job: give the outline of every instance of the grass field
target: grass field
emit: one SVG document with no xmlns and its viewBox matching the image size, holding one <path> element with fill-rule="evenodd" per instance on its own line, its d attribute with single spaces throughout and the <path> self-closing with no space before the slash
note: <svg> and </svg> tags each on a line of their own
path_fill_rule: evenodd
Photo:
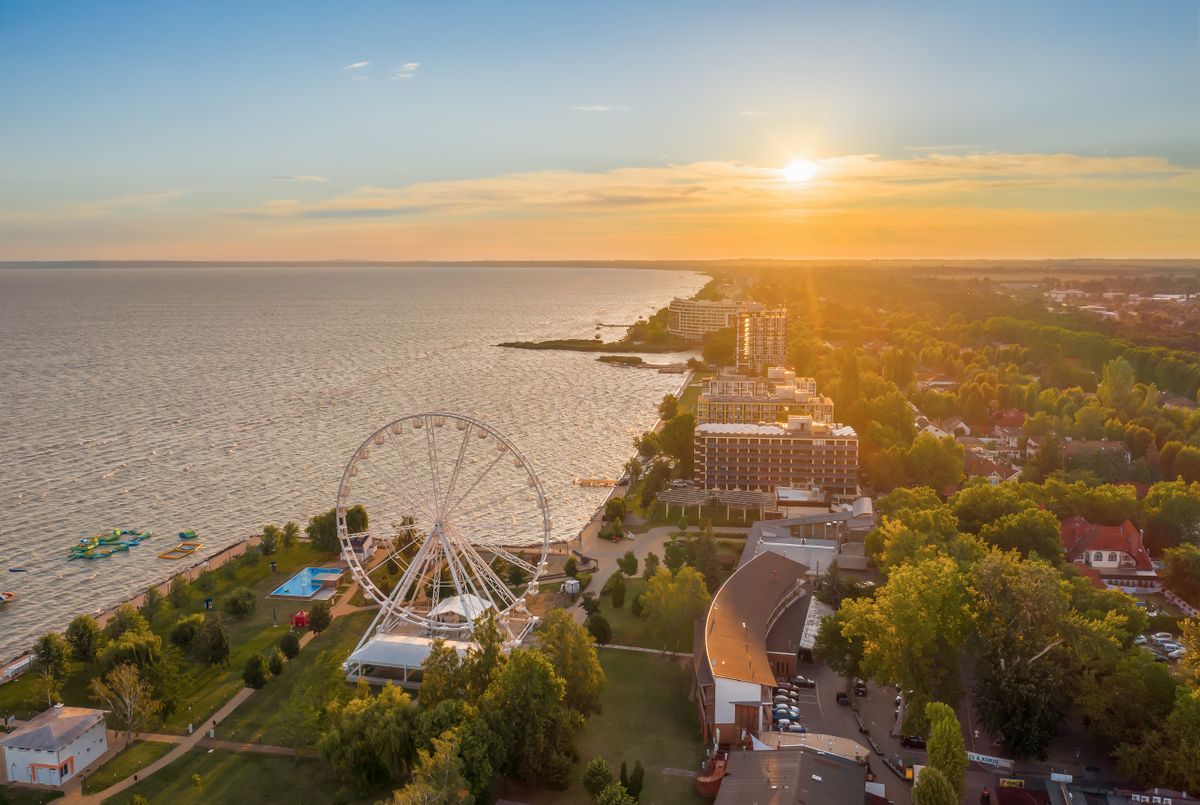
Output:
<svg viewBox="0 0 1200 805">
<path fill-rule="evenodd" d="M 85 778 L 83 790 L 87 794 L 96 793 L 103 790 L 133 774 L 168 753 L 174 747 L 170 743 L 151 741 L 138 741 L 107 762 Z"/>
<path fill-rule="evenodd" d="M 59 799 L 63 796 L 63 792 L 53 791 L 39 791 L 9 786 L 0 785 L 0 803 L 7 805 L 38 805 Z"/>
<path fill-rule="evenodd" d="M 640 801 L 644 805 L 690 805 L 706 801 L 695 794 L 692 778 L 663 773 L 664 769 L 698 770 L 703 753 L 694 707 L 688 699 L 691 673 L 685 662 L 647 654 L 602 648 L 599 656 L 608 681 L 602 695 L 603 713 L 590 717 L 576 742 L 581 758 L 571 787 L 566 791 L 517 791 L 515 785 L 498 792 L 502 797 L 543 805 L 565 805 L 590 801 L 590 796 L 582 789 L 579 779 L 588 760 L 602 754 L 617 773 L 623 760 L 631 771 L 635 761 L 640 759 L 645 769 L 645 782 Z"/>
<path fill-rule="evenodd" d="M 208 805 L 212 803 L 266 803 L 285 802 L 291 805 L 330 805 L 335 802 L 345 803 L 374 802 L 387 792 L 359 799 L 348 798 L 341 794 L 341 784 L 322 761 L 302 759 L 296 764 L 288 757 L 217 750 L 208 751 L 197 749 L 188 753 L 165 769 L 104 802 L 114 805 L 126 805 L 135 794 L 140 794 L 152 803 L 170 803 L 174 805 Z M 193 785 L 192 774 L 200 774 L 200 786 Z"/>
<path fill-rule="evenodd" d="M 615 609 L 611 603 L 611 595 L 606 595 L 601 598 L 601 613 L 608 621 L 612 629 L 612 644 L 658 649 L 664 647 L 652 639 L 642 618 L 632 613 L 632 599 L 645 588 L 646 582 L 641 578 L 631 578 L 626 580 L 626 595 L 623 608 Z M 694 638 L 694 630 L 688 627 L 685 634 L 679 634 L 679 651 L 690 652 Z"/>
<path fill-rule="evenodd" d="M 284 740 L 278 729 L 283 707 L 292 694 L 297 680 L 321 652 L 331 649 L 347 656 L 360 639 L 375 615 L 375 610 L 353 613 L 335 619 L 329 628 L 317 636 L 292 660 L 286 664 L 282 675 L 270 679 L 269 683 L 248 699 L 223 722 L 220 728 L 221 737 L 226 740 L 282 745 Z"/>
<path fill-rule="evenodd" d="M 180 616 L 203 611 L 203 599 L 211 596 L 218 611 L 224 595 L 241 585 L 250 588 L 258 599 L 258 607 L 252 615 L 238 620 L 223 615 L 230 636 L 231 652 L 228 665 L 203 668 L 186 663 L 181 675 L 179 706 L 156 729 L 183 734 L 190 720 L 201 721 L 218 708 L 243 686 L 241 675 L 243 666 L 250 655 L 272 646 L 286 630 L 286 625 L 292 613 L 307 606 L 307 602 L 266 600 L 266 596 L 301 567 L 326 565 L 335 556 L 316 551 L 306 543 L 300 543 L 288 551 L 271 556 L 279 568 L 273 575 L 266 557 L 253 566 L 238 566 L 231 579 L 223 567 L 213 572 L 215 587 L 211 593 L 201 593 L 193 584 L 191 600 L 179 610 L 164 601 L 152 620 L 152 629 L 166 640 L 171 627 Z M 0 714 L 14 714 L 26 720 L 44 709 L 46 705 L 31 702 L 35 675 L 27 674 L 14 681 L 0 686 Z M 63 683 L 62 700 L 66 705 L 90 707 L 95 705 L 88 692 L 88 682 L 101 671 L 97 663 L 81 669 Z M 278 627 L 272 628 L 273 609 L 277 611 Z"/>
</svg>

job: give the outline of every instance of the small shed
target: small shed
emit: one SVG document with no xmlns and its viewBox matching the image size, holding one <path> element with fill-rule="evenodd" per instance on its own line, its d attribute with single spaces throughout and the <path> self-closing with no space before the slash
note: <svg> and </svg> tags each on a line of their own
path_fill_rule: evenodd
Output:
<svg viewBox="0 0 1200 805">
<path fill-rule="evenodd" d="M 5 770 L 9 781 L 61 786 L 108 751 L 104 711 L 88 708 L 66 707 L 60 704 L 43 712 L 11 733 L 0 738 L 0 745 L 4 752 Z"/>
</svg>

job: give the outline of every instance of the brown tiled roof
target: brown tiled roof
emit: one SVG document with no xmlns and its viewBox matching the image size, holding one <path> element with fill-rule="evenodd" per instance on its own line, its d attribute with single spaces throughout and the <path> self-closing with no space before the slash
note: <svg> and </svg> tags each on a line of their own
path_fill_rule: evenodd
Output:
<svg viewBox="0 0 1200 805">
<path fill-rule="evenodd" d="M 776 683 L 765 649 L 768 628 L 768 620 L 782 599 L 801 583 L 808 569 L 804 565 L 768 550 L 760 554 L 737 569 L 717 591 L 705 622 L 704 635 L 704 657 L 713 676 L 767 685 Z"/>
</svg>

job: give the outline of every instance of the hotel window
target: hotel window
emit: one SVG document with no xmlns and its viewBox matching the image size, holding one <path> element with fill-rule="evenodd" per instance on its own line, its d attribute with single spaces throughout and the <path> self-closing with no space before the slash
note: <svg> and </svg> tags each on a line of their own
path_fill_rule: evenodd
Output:
<svg viewBox="0 0 1200 805">
<path fill-rule="evenodd" d="M 1094 553 L 1093 561 L 1103 561 L 1103 553 L 1098 551 Z"/>
<path fill-rule="evenodd" d="M 1110 552 L 1108 555 L 1108 560 L 1109 562 L 1113 562 L 1117 561 L 1117 554 L 1114 552 Z"/>
</svg>

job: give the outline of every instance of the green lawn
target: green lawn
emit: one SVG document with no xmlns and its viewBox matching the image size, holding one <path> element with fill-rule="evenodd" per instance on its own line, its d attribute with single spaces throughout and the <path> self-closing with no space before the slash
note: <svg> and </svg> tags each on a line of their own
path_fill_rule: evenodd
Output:
<svg viewBox="0 0 1200 805">
<path fill-rule="evenodd" d="M 223 616 L 230 633 L 231 653 L 228 666 L 203 668 L 186 665 L 181 675 L 180 705 L 155 729 L 182 734 L 191 719 L 199 723 L 218 708 L 243 686 L 241 678 L 242 668 L 250 655 L 272 646 L 286 630 L 291 613 L 308 606 L 307 602 L 265 599 L 267 595 L 301 567 L 326 565 L 337 556 L 316 551 L 308 543 L 299 543 L 290 550 L 269 557 L 277 562 L 278 572 L 271 574 L 268 558 L 264 558 L 253 566 L 239 566 L 231 579 L 222 568 L 212 572 L 216 585 L 212 592 L 204 593 L 193 587 L 191 601 L 179 610 L 164 601 L 152 621 L 152 628 L 166 641 L 170 628 L 180 616 L 203 611 L 204 597 L 212 597 L 218 611 L 224 594 L 243 585 L 253 590 L 259 600 L 256 612 L 240 620 Z M 0 687 L 0 714 L 13 713 L 26 720 L 45 708 L 45 704 L 31 704 L 34 676 L 27 674 Z M 88 692 L 88 682 L 101 671 L 96 663 L 83 668 L 63 683 L 62 698 L 66 705 L 91 707 L 95 704 Z M 272 609 L 277 610 L 278 627 L 272 628 Z"/>
<path fill-rule="evenodd" d="M 84 793 L 96 793 L 128 777 L 168 753 L 174 747 L 170 743 L 151 741 L 138 741 L 86 777 L 83 787 Z"/>
<path fill-rule="evenodd" d="M 606 757 L 617 774 L 623 760 L 631 771 L 635 761 L 640 759 L 645 769 L 645 782 L 640 801 L 642 805 L 691 805 L 706 801 L 695 794 L 692 778 L 663 774 L 663 768 L 697 770 L 704 755 L 695 710 L 687 696 L 692 682 L 690 668 L 684 661 L 633 652 L 601 648 L 599 656 L 608 681 L 602 695 L 603 712 L 589 719 L 577 740 L 577 747 L 581 756 L 571 788 L 564 792 L 548 791 L 516 792 L 513 785 L 500 796 L 541 805 L 562 805 L 591 801 L 578 781 L 588 760 L 598 755 Z"/>
<path fill-rule="evenodd" d="M 226 740 L 282 745 L 284 740 L 279 731 L 279 722 L 284 704 L 292 694 L 296 681 L 322 651 L 333 650 L 348 655 L 360 639 L 375 615 L 375 611 L 355 612 L 335 619 L 331 626 L 303 648 L 293 660 L 286 664 L 283 674 L 270 680 L 267 685 L 249 698 L 223 722 L 220 728 L 220 737 Z"/>
<path fill-rule="evenodd" d="M 626 594 L 623 608 L 615 609 L 611 603 L 611 595 L 604 595 L 601 599 L 601 613 L 608 621 L 612 629 L 612 643 L 618 645 L 638 646 L 647 648 L 662 649 L 662 645 L 651 639 L 644 620 L 632 614 L 632 602 L 634 597 L 644 590 L 646 582 L 641 578 L 628 578 L 626 582 Z M 689 627 L 684 634 L 680 634 L 678 643 L 680 651 L 691 652 L 694 638 L 694 630 Z"/>
<path fill-rule="evenodd" d="M 170 803 L 174 805 L 208 805 L 212 803 L 261 803 L 284 802 L 294 805 L 324 805 L 336 802 L 374 802 L 386 792 L 358 800 L 338 796 L 342 785 L 325 764 L 319 760 L 302 759 L 296 764 L 288 757 L 218 750 L 208 751 L 197 749 L 188 753 L 168 767 L 104 802 L 114 805 L 126 805 L 136 793 L 153 803 Z M 192 774 L 200 774 L 200 786 L 193 785 Z"/>
<path fill-rule="evenodd" d="M 40 791 L 4 785 L 0 785 L 0 803 L 7 805 L 37 805 L 59 799 L 65 795 L 59 791 Z"/>
</svg>

